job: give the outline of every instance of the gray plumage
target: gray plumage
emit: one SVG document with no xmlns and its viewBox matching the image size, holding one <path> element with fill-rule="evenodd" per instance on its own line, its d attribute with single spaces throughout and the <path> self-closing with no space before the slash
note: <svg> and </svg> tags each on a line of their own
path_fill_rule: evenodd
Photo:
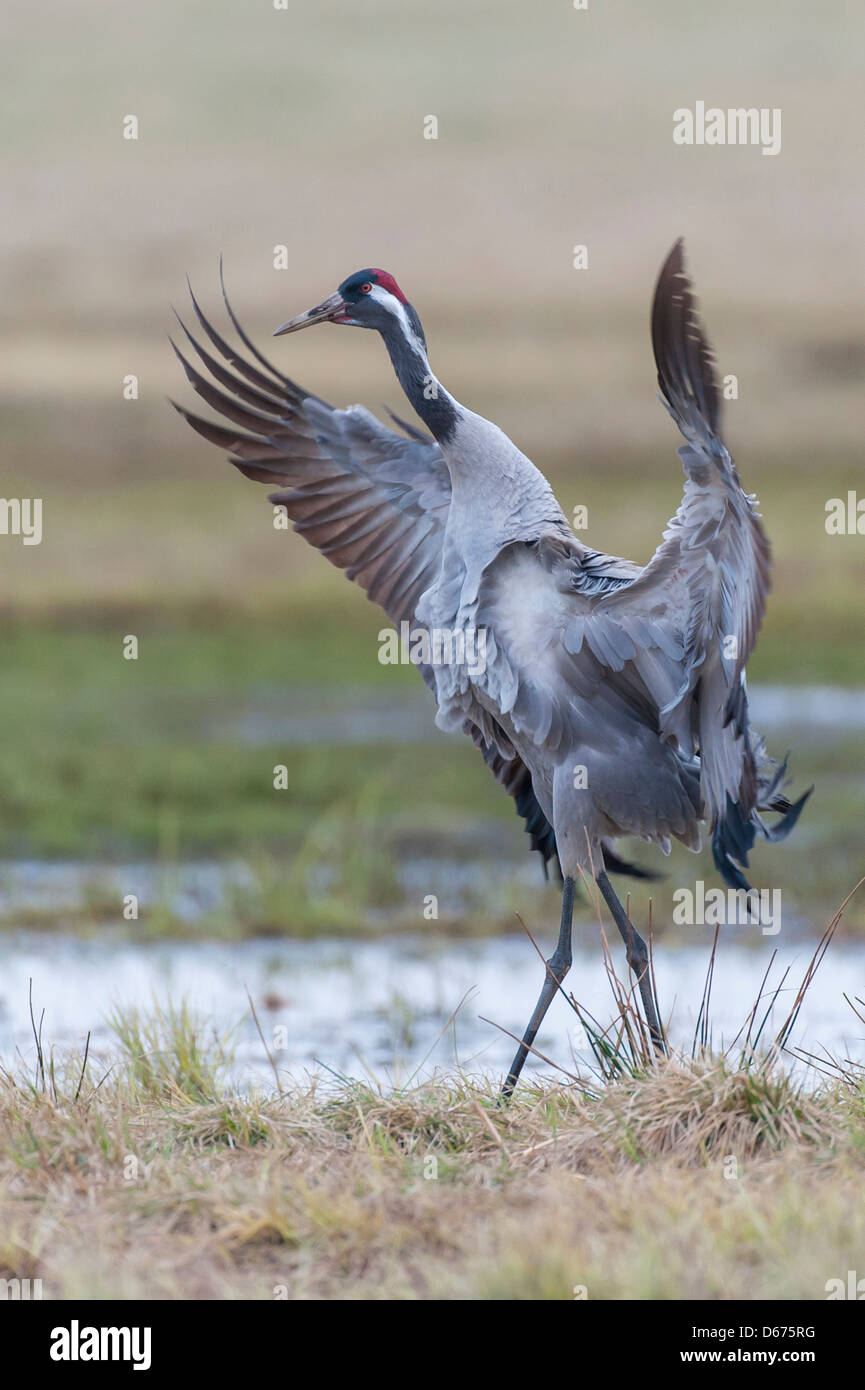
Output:
<svg viewBox="0 0 865 1390">
<path fill-rule="evenodd" d="M 720 403 L 710 354 L 684 268 L 682 241 L 675 244 L 658 278 L 652 314 L 652 339 L 662 399 L 686 442 L 679 450 L 685 477 L 682 501 L 646 567 L 590 549 L 572 531 L 545 478 L 500 430 L 450 397 L 431 372 L 419 320 L 390 275 L 370 269 L 350 277 L 330 299 L 284 326 L 286 333 L 326 320 L 379 330 L 408 398 L 435 438 L 395 420 L 402 432 L 385 427 L 360 405 L 341 410 L 304 391 L 271 364 L 244 333 L 226 300 L 229 316 L 252 360 L 228 344 L 211 326 L 193 297 L 194 311 L 218 358 L 183 330 L 216 386 L 175 347 L 192 387 L 232 428 L 178 409 L 198 432 L 223 448 L 245 476 L 275 485 L 270 501 L 285 507 L 298 532 L 367 592 L 395 623 L 487 639 L 483 670 L 455 660 L 424 662 L 420 672 L 435 695 L 439 727 L 468 733 L 515 802 L 544 861 L 557 856 L 566 885 L 582 871 L 621 866 L 612 844 L 620 836 L 639 836 L 668 851 L 671 838 L 698 849 L 701 821 L 709 823 L 716 866 L 727 882 L 740 888 L 755 834 L 777 839 L 791 829 L 808 794 L 792 807 L 781 791 L 784 768 L 771 761 L 749 726 L 744 670 L 762 620 L 769 586 L 769 547 L 753 498 L 744 492 L 720 433 Z M 783 819 L 770 831 L 759 813 L 779 811 Z M 617 917 L 631 954 L 635 933 Z"/>
</svg>

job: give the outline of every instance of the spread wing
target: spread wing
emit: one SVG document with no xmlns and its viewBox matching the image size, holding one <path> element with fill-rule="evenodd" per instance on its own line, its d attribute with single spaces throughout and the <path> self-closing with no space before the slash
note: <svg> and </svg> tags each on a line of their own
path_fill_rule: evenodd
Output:
<svg viewBox="0 0 865 1390">
<path fill-rule="evenodd" d="M 190 290 L 195 316 L 214 353 L 206 349 L 178 318 L 186 339 L 209 377 L 172 343 L 192 388 L 228 425 L 205 419 L 173 401 L 176 409 L 201 436 L 228 451 L 231 462 L 248 478 L 276 487 L 269 501 L 284 507 L 298 533 L 364 589 L 370 599 L 380 605 L 394 623 L 413 620 L 419 598 L 437 576 L 441 562 L 443 533 L 451 497 L 450 477 L 438 443 L 394 417 L 405 433 L 388 429 L 360 405 L 338 410 L 285 377 L 250 341 L 225 298 L 226 310 L 247 354 L 228 343 L 211 325 Z M 486 744 L 479 730 L 469 722 L 465 726 L 497 780 L 511 796 L 544 863 L 555 855 L 555 836 L 536 800 L 528 771 L 517 757 L 507 762 Z M 421 675 L 434 687 L 429 670 L 421 666 Z"/>
<path fill-rule="evenodd" d="M 229 459 L 247 477 L 276 487 L 269 500 L 284 507 L 299 534 L 360 585 L 394 622 L 413 619 L 418 597 L 434 581 L 441 563 L 442 535 L 450 501 L 450 479 L 439 445 L 415 430 L 404 436 L 388 429 L 360 405 L 340 410 L 309 394 L 275 369 L 257 350 L 231 315 L 239 336 L 259 365 L 254 365 L 216 333 L 193 297 L 193 305 L 201 327 L 223 361 L 210 355 L 181 324 L 191 346 L 219 386 L 214 385 L 172 344 L 195 391 L 233 427 L 206 420 L 174 403 L 187 422 L 205 438 L 229 451 Z"/>
<path fill-rule="evenodd" d="M 674 748 L 683 765 L 698 771 L 700 812 L 711 823 L 714 858 L 721 874 L 738 888 L 746 884 L 734 861 L 745 865 L 756 831 L 765 830 L 756 814 L 760 808 L 787 810 L 784 827 L 774 827 L 773 838 L 792 827 L 804 801 L 781 804 L 773 774 L 766 776 L 750 729 L 743 673 L 764 613 L 769 584 L 769 546 L 752 497 L 745 494 L 719 431 L 719 402 L 711 352 L 700 325 L 679 241 L 661 270 L 653 305 L 652 332 L 661 395 L 686 442 L 679 451 L 685 474 L 682 502 L 652 560 L 642 571 L 560 536 L 540 536 L 532 554 L 503 552 L 488 570 L 480 590 L 476 621 L 497 633 L 497 649 L 487 691 L 519 732 L 553 752 L 592 744 L 602 735 L 626 748 L 628 737 L 642 739 L 646 758 L 652 756 L 645 733 Z M 676 834 L 687 819 L 687 803 L 654 804 L 649 799 L 644 830 L 655 824 Z"/>
<path fill-rule="evenodd" d="M 759 804 L 757 767 L 749 730 L 744 674 L 765 610 L 770 581 L 770 548 L 752 496 L 746 495 L 720 433 L 720 400 L 714 375 L 712 354 L 702 329 L 679 240 L 660 273 L 652 312 L 652 337 L 661 396 L 686 442 L 678 451 L 686 474 L 682 501 L 655 555 L 632 586 L 604 599 L 601 605 L 610 617 L 623 616 L 625 628 L 648 624 L 650 630 L 665 626 L 681 645 L 676 689 L 646 671 L 649 687 L 658 698 L 661 735 L 675 736 L 684 752 L 699 751 L 702 802 L 713 833 L 713 849 L 719 869 L 737 878 L 730 859 L 745 863 L 754 837 L 753 814 Z"/>
</svg>

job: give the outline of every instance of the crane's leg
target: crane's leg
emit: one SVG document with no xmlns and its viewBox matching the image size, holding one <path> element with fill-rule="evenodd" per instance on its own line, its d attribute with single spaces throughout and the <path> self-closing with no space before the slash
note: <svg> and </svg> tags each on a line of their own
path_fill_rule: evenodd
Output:
<svg viewBox="0 0 865 1390">
<path fill-rule="evenodd" d="M 563 882 L 561 923 L 557 946 L 553 954 L 546 962 L 545 980 L 536 1006 L 500 1094 L 501 1101 L 509 1099 L 513 1091 L 531 1047 L 551 1002 L 572 965 L 572 925 L 575 891 L 575 880 L 571 877 L 565 877 Z"/>
<path fill-rule="evenodd" d="M 662 1032 L 659 1025 L 657 1005 L 654 994 L 648 950 L 645 942 L 635 929 L 616 894 L 605 870 L 601 870 L 596 876 L 596 882 L 608 906 L 625 943 L 629 967 L 636 977 L 652 1042 L 656 1050 L 663 1053 L 665 1048 Z"/>
</svg>

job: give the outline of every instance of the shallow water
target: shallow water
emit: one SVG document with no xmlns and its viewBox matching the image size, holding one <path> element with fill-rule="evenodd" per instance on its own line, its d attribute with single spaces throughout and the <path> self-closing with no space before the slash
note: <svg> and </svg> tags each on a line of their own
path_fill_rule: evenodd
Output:
<svg viewBox="0 0 865 1390">
<path fill-rule="evenodd" d="M 149 1006 L 184 999 L 220 1032 L 236 1027 L 236 1081 L 274 1080 L 246 1002 L 247 985 L 277 1064 L 289 1077 L 326 1069 L 360 1078 L 367 1071 L 388 1084 L 445 1067 L 502 1075 L 515 1046 L 495 1025 L 521 1033 L 543 980 L 541 964 L 524 936 L 456 941 L 435 934 L 361 939 L 206 941 L 137 941 L 135 923 L 124 923 L 124 937 L 107 924 L 96 938 L 6 930 L 0 933 L 0 1057 L 7 1066 L 17 1053 L 35 1059 L 28 1010 L 28 982 L 32 976 L 36 1017 L 45 1008 L 44 1042 L 80 1050 L 89 1029 L 95 1054 L 106 1054 L 112 1039 L 104 1020 L 113 1004 Z M 231 891 L 255 884 L 249 867 L 241 863 L 192 862 L 165 867 L 146 862 L 118 865 L 18 861 L 0 866 L 0 917 L 14 923 L 18 912 L 43 912 L 62 927 L 64 910 L 94 902 L 88 921 L 129 892 L 146 904 L 163 903 L 179 919 L 196 925 L 224 904 Z M 427 693 L 420 689 L 386 705 L 379 692 L 340 692 L 332 703 L 316 692 L 254 698 L 244 714 L 215 715 L 210 736 L 239 735 L 246 741 L 396 741 L 438 738 Z M 783 1020 L 813 951 L 814 927 L 785 911 L 783 935 L 773 939 L 731 928 L 722 938 L 716 965 L 711 1013 L 716 1046 L 732 1040 L 750 1011 L 773 950 L 779 948 L 770 983 L 776 984 L 789 964 L 790 974 L 772 1019 L 777 1028 Z M 865 942 L 832 945 L 810 989 L 793 1041 L 804 1049 L 865 1059 L 864 1030 L 842 997 L 865 996 Z M 864 693 L 832 687 L 763 687 L 750 692 L 755 725 L 765 734 L 803 730 L 828 742 L 865 727 Z M 690 928 L 684 940 L 665 937 L 655 948 L 660 1003 L 675 1044 L 690 1046 L 704 983 L 712 931 Z M 464 860 L 404 854 L 400 867 L 405 893 L 416 903 L 434 882 L 442 885 L 441 909 L 458 918 L 472 892 L 492 890 L 501 874 L 500 831 Z M 567 986 L 605 1026 L 613 1011 L 594 924 L 576 926 L 575 962 Z M 537 1046 L 563 1068 L 589 1057 L 573 1013 L 561 997 L 554 1002 Z M 507 883 L 538 884 L 538 866 L 527 855 L 507 864 Z M 528 1068 L 554 1073 L 536 1058 Z M 622 974 L 625 967 L 617 941 L 615 959 Z"/>
<path fill-rule="evenodd" d="M 541 984 L 541 965 L 524 936 L 457 942 L 418 937 L 365 941 L 253 940 L 235 944 L 169 942 L 141 944 L 21 933 L 0 938 L 0 1057 L 7 1068 L 17 1053 L 32 1065 L 36 1059 L 27 1006 L 30 977 L 37 1019 L 44 1008 L 43 1045 L 81 1050 L 87 1030 L 92 1030 L 91 1054 L 104 1057 L 112 1042 L 104 1017 L 114 1003 L 142 1006 L 184 999 L 219 1031 L 237 1026 L 234 1080 L 243 1086 L 256 1079 L 274 1084 L 248 1005 L 245 989 L 250 991 L 268 1044 L 285 1079 L 332 1071 L 358 1078 L 371 1074 L 387 1085 L 459 1066 L 470 1074 L 502 1074 L 515 1047 L 493 1024 L 518 1032 L 525 1024 Z M 865 1032 L 843 1000 L 843 994 L 865 996 L 865 944 L 840 942 L 831 947 L 811 987 L 793 1040 L 800 1046 L 865 1060 Z M 722 939 L 716 962 L 711 1011 L 715 1045 L 731 1041 L 751 1009 L 775 943 L 749 946 Z M 670 1035 L 675 1044 L 690 1046 L 702 994 L 709 949 L 708 931 L 699 945 L 657 947 L 655 961 L 662 1011 L 671 1015 Z M 568 984 L 584 1006 L 606 1025 L 613 1013 L 599 948 L 580 942 Z M 564 1068 L 589 1057 L 572 1012 L 562 998 L 554 1002 L 537 1044 L 548 1057 Z M 772 1020 L 777 1028 L 783 1021 L 812 953 L 808 943 L 781 943 L 770 984 L 792 967 Z M 553 1068 L 530 1058 L 530 1070 L 553 1075 Z"/>
<path fill-rule="evenodd" d="M 419 682 L 416 689 L 402 689 L 397 696 L 366 688 L 357 691 L 277 690 L 270 694 L 250 692 L 242 713 L 214 715 L 207 725 L 210 738 L 230 737 L 251 745 L 281 742 L 290 745 L 322 742 L 348 744 L 421 742 L 447 737 L 435 728 L 433 701 Z M 865 691 L 832 686 L 749 685 L 749 703 L 752 723 L 763 735 L 807 729 L 809 737 L 836 737 L 865 729 Z"/>
</svg>

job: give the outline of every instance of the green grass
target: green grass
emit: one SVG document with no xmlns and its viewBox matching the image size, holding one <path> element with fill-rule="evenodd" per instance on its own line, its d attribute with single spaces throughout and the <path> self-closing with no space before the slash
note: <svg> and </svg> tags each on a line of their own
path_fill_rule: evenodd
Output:
<svg viewBox="0 0 865 1390">
<path fill-rule="evenodd" d="M 280 717 L 343 714 L 355 704 L 424 697 L 414 670 L 380 666 L 376 657 L 379 616 L 363 599 L 335 605 L 329 590 L 292 604 L 291 619 L 276 627 L 271 615 L 236 619 L 175 614 L 172 627 L 156 626 L 149 611 L 130 624 L 109 613 L 64 622 L 19 619 L 7 627 L 0 683 L 0 724 L 15 735 L 0 742 L 0 828 L 5 857 L 58 857 L 108 863 L 144 859 L 160 863 L 170 886 L 172 867 L 199 857 L 243 860 L 250 866 L 254 885 L 231 896 L 199 929 L 225 934 L 249 931 L 376 931 L 386 922 L 418 926 L 418 905 L 404 903 L 396 873 L 405 855 L 471 858 L 500 891 L 484 905 L 479 893 L 467 912 L 478 930 L 514 925 L 513 911 L 533 908 L 512 881 L 512 867 L 526 856 L 526 843 L 509 800 L 494 784 L 468 740 L 433 738 L 431 701 L 429 743 L 279 743 Z M 865 797 L 858 739 L 840 732 L 836 739 L 793 747 L 792 767 L 797 787 L 816 782 L 818 788 L 793 839 L 784 846 L 757 848 L 754 881 L 784 887 L 786 902 L 820 922 L 839 887 L 855 881 Z M 696 860 L 678 848 L 669 862 L 637 846 L 636 859 L 668 876 L 652 889 L 658 923 L 669 916 L 673 885 L 715 877 L 707 854 Z M 104 900 L 95 871 L 92 893 L 73 915 L 80 930 L 104 914 L 113 921 L 118 905 Z M 184 928 L 169 908 L 166 900 L 148 904 L 146 928 L 157 934 Z M 275 732 L 259 745 L 243 742 L 239 720 L 262 716 Z M 140 659 L 124 661 L 120 641 L 128 630 L 140 637 Z M 273 768 L 288 766 L 288 789 L 273 789 Z M 47 925 L 51 913 L 11 919 Z M 640 888 L 633 895 L 645 915 L 648 894 Z M 346 669 L 353 673 L 350 688 L 340 683 Z"/>
<path fill-rule="evenodd" d="M 190 1102 L 205 1103 L 214 1100 L 225 1087 L 225 1069 L 232 1057 L 230 1040 L 219 1036 L 201 1020 L 193 1016 L 186 1004 L 169 1004 L 163 1009 L 156 1007 L 148 1014 L 135 1009 L 114 1009 L 107 1020 L 119 1045 L 121 1061 L 130 1090 L 140 1096 L 163 1100 L 180 1094 Z"/>
<path fill-rule="evenodd" d="M 477 760 L 472 748 L 455 740 L 444 759 L 436 759 L 424 745 L 399 747 L 397 767 L 389 745 L 244 745 L 232 724 L 245 710 L 262 708 L 272 720 L 302 697 L 304 710 L 316 710 L 318 681 L 334 679 L 341 663 L 356 655 L 370 682 L 359 687 L 362 699 L 391 679 L 414 690 L 415 672 L 387 675 L 375 660 L 374 633 L 367 639 L 333 625 L 328 633 L 300 631 L 276 640 L 270 626 L 252 629 L 236 624 L 214 632 L 142 633 L 140 660 L 128 663 L 121 657 L 121 628 L 110 634 L 51 629 L 9 634 L 0 686 L 0 717 L 17 735 L 0 747 L 0 812 L 4 841 L 11 853 L 84 854 L 158 853 L 167 840 L 185 855 L 277 844 L 303 835 L 312 821 L 378 784 L 388 814 L 396 816 L 418 801 L 411 788 L 421 783 L 431 807 L 478 808 L 471 786 L 461 790 L 460 771 Z M 289 789 L 274 790 L 272 769 L 283 762 L 289 767 Z M 338 692 L 326 685 L 317 706 L 339 703 Z M 292 681 L 292 657 L 304 671 L 299 682 Z"/>
</svg>

